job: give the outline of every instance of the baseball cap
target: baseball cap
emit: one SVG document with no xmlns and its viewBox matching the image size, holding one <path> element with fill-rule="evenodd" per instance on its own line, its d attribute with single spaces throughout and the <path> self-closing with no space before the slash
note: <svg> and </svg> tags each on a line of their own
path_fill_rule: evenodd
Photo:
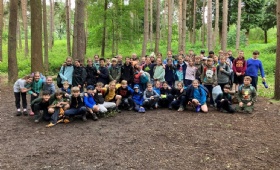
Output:
<svg viewBox="0 0 280 170">
<path fill-rule="evenodd" d="M 137 85 L 134 85 L 134 89 L 137 88 L 139 89 L 139 85 L 135 84 Z"/>
<path fill-rule="evenodd" d="M 87 90 L 94 90 L 94 86 L 90 85 L 88 87 L 87 85 Z"/>
</svg>

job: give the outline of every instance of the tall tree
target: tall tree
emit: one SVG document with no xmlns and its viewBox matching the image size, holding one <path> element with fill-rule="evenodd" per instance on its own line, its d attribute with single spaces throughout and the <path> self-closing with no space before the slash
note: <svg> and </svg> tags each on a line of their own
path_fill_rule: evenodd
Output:
<svg viewBox="0 0 280 170">
<path fill-rule="evenodd" d="M 212 0 L 208 0 L 207 5 L 208 10 L 207 13 L 207 43 L 208 51 L 213 50 L 213 46 L 211 45 L 213 45 L 212 42 L 213 44 L 212 37 Z"/>
<path fill-rule="evenodd" d="M 222 32 L 222 41 L 221 46 L 223 51 L 226 51 L 227 45 L 227 34 L 228 22 L 227 24 L 228 18 L 228 0 L 223 0 L 223 17 Z"/>
<path fill-rule="evenodd" d="M 149 6 L 150 14 L 150 28 L 149 26 L 150 30 L 149 28 L 150 32 L 150 37 L 149 35 L 150 43 L 150 48 L 152 51 L 153 39 L 153 0 L 150 0 L 150 8 Z"/>
<path fill-rule="evenodd" d="M 75 9 L 75 13 L 76 17 L 75 18 L 76 20 L 74 21 L 75 23 L 77 33 L 76 42 L 77 43 L 76 46 L 77 55 L 75 58 L 75 59 L 79 59 L 81 62 L 82 63 L 84 62 L 85 48 L 85 22 L 85 1 L 83 0 L 76 0 Z M 101 55 L 104 56 L 104 55 L 105 54 Z"/>
<path fill-rule="evenodd" d="M 21 32 L 21 26 L 20 21 L 20 17 L 19 13 L 21 12 L 18 12 L 17 23 L 17 33 L 18 47 L 20 49 L 22 49 Z M 20 7 L 19 5 L 18 7 Z"/>
<path fill-rule="evenodd" d="M 9 83 L 13 83 L 17 80 L 18 74 L 17 59 L 16 52 L 17 42 L 16 38 L 17 30 L 17 24 L 18 6 L 18 1 L 16 0 L 10 0 L 10 11 L 9 24 L 8 43 L 8 79 Z"/>
<path fill-rule="evenodd" d="M 65 13 L 66 11 L 66 25 L 67 41 L 67 50 L 68 56 L 71 56 L 71 47 L 70 32 L 70 22 L 71 24 L 70 17 L 70 0 L 66 0 L 65 2 L 66 8 Z"/>
<path fill-rule="evenodd" d="M 142 56 L 145 56 L 146 54 L 147 43 L 148 39 L 149 23 L 148 16 L 149 18 L 149 0 L 145 0 L 144 9 L 144 34 L 142 49 Z"/>
<path fill-rule="evenodd" d="M 202 15 L 202 22 L 201 35 L 202 47 L 205 47 L 205 12 L 206 4 L 206 0 L 203 0 Z"/>
<path fill-rule="evenodd" d="M 156 54 L 159 53 L 159 49 L 160 35 L 160 4 L 161 0 L 156 0 L 156 9 L 157 7 L 156 14 L 156 33 L 155 46 L 155 50 L 154 50 Z"/>
<path fill-rule="evenodd" d="M 30 0 L 31 12 L 31 71 L 33 72 L 38 71 L 43 73 L 44 71 L 43 65 L 42 50 L 42 6 L 41 1 L 35 0 Z"/>
<path fill-rule="evenodd" d="M 29 53 L 28 40 L 28 30 L 27 15 L 27 0 L 21 0 L 21 4 L 22 18 L 23 23 L 24 35 L 24 40 L 25 44 L 24 51 L 25 57 L 27 57 Z"/>
<path fill-rule="evenodd" d="M 107 18 L 107 12 L 108 0 L 105 0 L 104 3 L 104 12 L 103 25 L 103 29 L 102 44 L 101 51 L 101 55 L 103 58 L 105 54 L 106 40 L 106 28 L 107 20 L 106 22 Z"/>
<path fill-rule="evenodd" d="M 183 8 L 182 10 L 183 4 L 183 0 L 179 0 L 178 9 L 179 7 L 178 12 L 178 40 L 179 38 L 178 43 L 178 51 L 182 50 L 179 48 L 181 48 L 182 40 L 182 25 L 183 27 L 182 23 L 182 19 L 183 15 L 182 17 Z"/>
<path fill-rule="evenodd" d="M 220 40 L 218 39 L 219 33 L 219 0 L 216 0 L 215 3 L 215 24 L 214 29 L 213 42 L 213 46 L 215 49 L 217 39 Z"/>
<path fill-rule="evenodd" d="M 275 79 L 275 84 L 274 99 L 279 100 L 280 100 L 280 48 L 276 48 L 276 62 Z M 280 0 L 277 0 L 277 10 L 276 14 L 277 20 L 277 43 L 276 47 L 280 47 Z"/>
<path fill-rule="evenodd" d="M 182 17 L 183 15 L 182 20 L 182 33 L 181 46 L 180 50 L 184 50 L 183 51 L 185 54 L 186 46 L 186 21 L 187 5 L 187 0 L 184 0 L 182 4 Z"/>
<path fill-rule="evenodd" d="M 44 39 L 44 68 L 45 72 L 48 72 L 49 65 L 48 58 L 48 37 L 47 22 L 47 15 L 46 0 L 43 0 L 43 23 Z"/>
<path fill-rule="evenodd" d="M 173 0 L 168 0 L 168 33 L 167 44 L 168 42 L 167 46 L 167 50 L 171 50 L 172 37 L 172 33 L 173 17 Z"/>
<path fill-rule="evenodd" d="M 197 12 L 196 5 L 197 4 L 196 0 L 193 0 L 193 21 L 192 36 L 192 44 L 195 45 L 196 41 L 196 10 Z"/>
<path fill-rule="evenodd" d="M 0 61 L 4 60 L 3 59 L 2 54 L 3 56 L 2 47 L 2 42 L 3 28 L 3 16 L 4 18 L 3 13 L 3 0 L 0 0 Z"/>
<path fill-rule="evenodd" d="M 238 15 L 237 20 L 236 35 L 236 48 L 234 49 L 239 50 L 240 42 L 240 30 L 241 24 L 240 26 L 241 22 L 241 1 L 243 0 L 238 0 Z"/>
<path fill-rule="evenodd" d="M 49 39 L 49 49 L 51 50 L 53 46 L 54 42 L 54 0 L 49 0 L 50 6 L 50 27 L 49 32 L 50 30 Z"/>
</svg>

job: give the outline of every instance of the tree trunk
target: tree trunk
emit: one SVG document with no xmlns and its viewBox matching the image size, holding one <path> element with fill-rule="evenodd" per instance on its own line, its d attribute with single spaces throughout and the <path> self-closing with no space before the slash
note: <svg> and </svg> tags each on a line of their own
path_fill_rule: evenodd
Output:
<svg viewBox="0 0 280 170">
<path fill-rule="evenodd" d="M 163 14 L 164 18 L 163 16 L 162 28 L 161 33 L 162 31 L 161 35 L 162 37 L 160 38 L 164 39 L 168 37 L 166 37 L 167 33 L 168 21 L 168 6 L 169 0 L 164 0 L 164 16 Z"/>
<path fill-rule="evenodd" d="M 181 48 L 182 40 L 182 16 L 183 8 L 182 10 L 183 4 L 183 0 L 179 0 L 179 4 L 178 9 L 179 7 L 178 12 L 178 51 L 182 50 L 179 48 Z"/>
<path fill-rule="evenodd" d="M 85 47 L 85 23 L 84 25 L 85 17 L 85 1 L 83 0 L 76 0 L 75 8 L 76 20 L 75 22 L 76 26 L 76 36 L 77 34 L 76 41 L 76 48 L 77 53 L 75 58 L 79 60 L 80 60 L 81 63 L 84 63 Z M 103 55 L 104 57 L 104 54 Z"/>
<path fill-rule="evenodd" d="M 104 11 L 103 26 L 103 30 L 102 45 L 101 52 L 101 56 L 104 57 L 105 53 L 106 39 L 106 26 L 107 14 L 107 10 L 108 0 L 105 0 L 104 5 Z"/>
<path fill-rule="evenodd" d="M 218 35 L 219 37 L 219 0 L 216 0 L 215 6 L 216 10 L 215 15 L 215 26 L 214 30 L 213 43 L 213 47 L 215 48 L 217 40 L 218 39 L 219 41 Z"/>
<path fill-rule="evenodd" d="M 150 40 L 150 50 L 152 50 L 153 42 L 153 0 L 150 0 L 150 9 L 149 7 L 150 11 L 150 38 L 149 36 Z"/>
<path fill-rule="evenodd" d="M 76 59 L 77 57 L 77 22 L 76 24 L 77 18 L 77 13 L 79 13 L 75 11 L 74 16 L 74 20 L 73 35 L 72 54 L 73 59 Z"/>
<path fill-rule="evenodd" d="M 172 33 L 173 17 L 173 0 L 168 0 L 168 35 L 167 44 L 168 42 L 167 47 L 167 51 L 170 50 L 172 50 L 171 44 L 172 42 Z"/>
<path fill-rule="evenodd" d="M 206 5 L 206 0 L 203 0 L 202 16 L 202 20 L 201 35 L 202 47 L 205 47 L 205 9 L 206 7 L 205 3 Z"/>
<path fill-rule="evenodd" d="M 28 40 L 28 27 L 27 23 L 28 25 L 27 20 L 27 0 L 21 0 L 22 14 L 23 25 L 24 33 L 24 37 L 25 45 L 24 52 L 26 59 L 29 53 Z"/>
<path fill-rule="evenodd" d="M 275 77 L 274 98 L 274 99 L 279 100 L 280 100 L 280 48 L 276 48 L 276 64 Z M 280 0 L 277 0 L 277 10 L 276 14 L 277 20 L 277 47 L 280 47 Z"/>
<path fill-rule="evenodd" d="M 42 51 L 42 6 L 41 1 L 36 0 L 32 0 L 30 1 L 31 11 L 31 72 L 32 72 L 38 71 L 42 73 L 44 72 L 43 64 Z"/>
<path fill-rule="evenodd" d="M 8 79 L 9 83 L 13 83 L 17 80 L 18 76 L 17 57 L 16 50 L 17 42 L 16 40 L 17 28 L 18 2 L 17 0 L 10 0 L 10 9 L 9 24 L 8 43 Z"/>
<path fill-rule="evenodd" d="M 159 49 L 160 35 L 160 4 L 161 0 L 157 0 L 156 3 L 157 12 L 156 15 L 156 37 L 155 46 L 155 50 L 154 50 L 156 54 L 159 53 Z"/>
<path fill-rule="evenodd" d="M 212 0 L 208 0 L 207 4 L 208 8 L 207 17 L 207 41 L 208 51 L 209 51 L 213 50 L 212 41 L 213 43 L 212 38 Z"/>
<path fill-rule="evenodd" d="M 21 29 L 20 18 L 19 11 L 18 13 L 17 22 L 17 34 L 18 46 L 21 51 L 22 48 L 21 33 Z M 18 7 L 20 7 L 19 5 Z"/>
<path fill-rule="evenodd" d="M 192 44 L 195 45 L 196 41 L 196 0 L 193 0 L 193 9 L 194 7 L 193 12 L 193 21 L 192 36 Z"/>
<path fill-rule="evenodd" d="M 268 43 L 267 30 L 264 30 L 264 43 L 267 44 Z"/>
<path fill-rule="evenodd" d="M 180 50 L 183 50 L 184 55 L 185 54 L 186 48 L 186 20 L 187 4 L 187 0 L 184 0 L 182 6 L 182 35 L 181 46 Z"/>
<path fill-rule="evenodd" d="M 114 20 L 115 20 L 113 17 L 112 22 L 112 57 L 115 56 L 115 24 Z"/>
<path fill-rule="evenodd" d="M 243 0 L 238 0 L 238 17 L 237 21 L 236 36 L 236 48 L 237 52 L 239 50 L 240 42 L 240 34 L 241 20 L 241 1 Z"/>
<path fill-rule="evenodd" d="M 227 45 L 227 31 L 228 23 L 227 25 L 228 17 L 228 0 L 223 0 L 223 19 L 222 24 L 223 22 L 222 27 L 222 42 L 221 47 L 224 52 L 226 51 Z"/>
<path fill-rule="evenodd" d="M 50 28 L 49 32 L 50 30 L 49 39 L 49 49 L 51 50 L 53 46 L 54 38 L 53 31 L 54 33 L 54 0 L 50 0 L 49 4 L 50 2 Z"/>
<path fill-rule="evenodd" d="M 70 31 L 70 22 L 71 24 L 70 17 L 70 3 L 69 5 L 70 1 L 68 0 L 65 1 L 66 7 L 66 25 L 67 41 L 67 48 L 68 56 L 71 56 L 71 46 Z"/>
<path fill-rule="evenodd" d="M 3 29 L 3 0 L 0 0 L 0 60 L 2 63 L 3 59 L 2 44 Z"/>
<path fill-rule="evenodd" d="M 144 13 L 144 31 L 142 49 L 142 57 L 146 55 L 146 51 L 148 38 L 149 30 L 149 19 L 148 21 L 149 15 L 149 0 L 145 0 Z"/>
<path fill-rule="evenodd" d="M 49 68 L 48 53 L 48 37 L 47 22 L 47 13 L 46 4 L 46 0 L 43 0 L 43 23 L 44 39 L 44 65 L 45 73 L 47 73 Z"/>
</svg>

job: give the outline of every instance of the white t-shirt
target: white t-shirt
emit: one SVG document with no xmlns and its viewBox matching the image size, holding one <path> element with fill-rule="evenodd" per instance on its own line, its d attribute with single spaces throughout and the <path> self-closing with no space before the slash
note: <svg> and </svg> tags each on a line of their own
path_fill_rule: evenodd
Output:
<svg viewBox="0 0 280 170">
<path fill-rule="evenodd" d="M 197 69 L 195 66 L 191 66 L 187 65 L 185 76 L 185 79 L 191 80 L 195 80 L 195 76 Z"/>
<path fill-rule="evenodd" d="M 14 92 L 21 92 L 21 89 L 24 88 L 25 88 L 26 80 L 22 79 L 18 79 L 15 83 L 13 89 L 14 87 Z"/>
</svg>

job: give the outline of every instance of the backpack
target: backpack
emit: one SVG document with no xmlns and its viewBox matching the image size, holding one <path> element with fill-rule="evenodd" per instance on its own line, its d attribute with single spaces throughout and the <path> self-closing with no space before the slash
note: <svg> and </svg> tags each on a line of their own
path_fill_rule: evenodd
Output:
<svg viewBox="0 0 280 170">
<path fill-rule="evenodd" d="M 63 84 L 62 79 L 62 77 L 61 79 L 59 72 L 56 79 L 57 80 L 57 84 L 58 88 L 62 88 L 63 86 L 62 82 Z M 62 74 L 64 74 L 65 70 L 65 66 L 63 66 L 63 69 Z"/>
<path fill-rule="evenodd" d="M 143 72 L 140 77 L 140 82 L 141 84 L 145 84 L 149 82 L 150 81 L 150 77 L 149 73 L 145 72 Z"/>
</svg>

